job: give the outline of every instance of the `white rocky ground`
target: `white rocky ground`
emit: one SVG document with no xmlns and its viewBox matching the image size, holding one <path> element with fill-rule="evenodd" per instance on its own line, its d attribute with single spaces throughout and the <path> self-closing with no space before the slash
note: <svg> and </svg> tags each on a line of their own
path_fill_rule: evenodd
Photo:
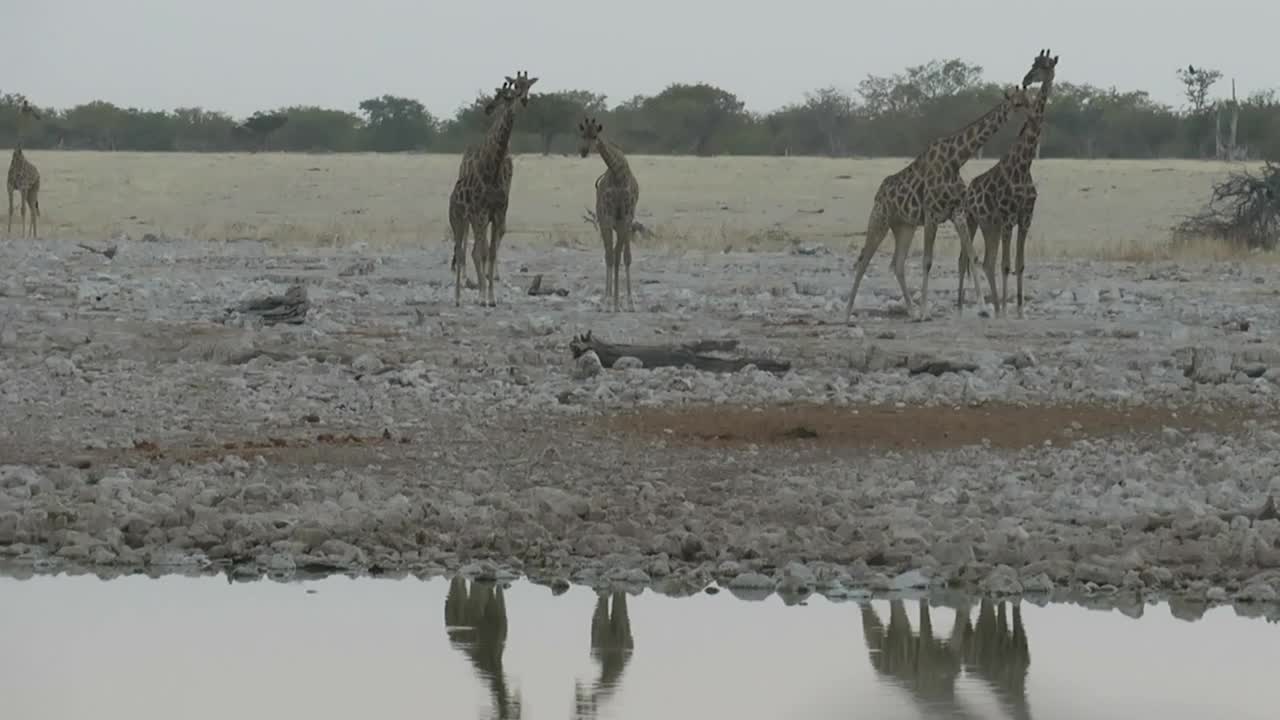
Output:
<svg viewBox="0 0 1280 720">
<path fill-rule="evenodd" d="M 1269 268 L 1237 264 L 1188 267 L 1040 261 L 1031 253 L 1027 319 L 954 318 L 954 262 L 941 262 L 932 279 L 934 321 L 916 324 L 893 312 L 897 293 L 883 252 L 865 282 L 856 326 L 841 323 L 852 258 L 838 254 L 673 256 L 639 253 L 634 275 L 637 313 L 602 313 L 600 253 L 503 247 L 500 307 L 480 309 L 471 290 L 456 310 L 444 247 L 377 258 L 357 251 L 280 255 L 259 244 L 206 245 L 152 238 L 123 243 L 112 260 L 57 240 L 0 242 L 0 559 L 45 570 L 79 567 L 183 572 L 215 562 L 236 575 L 324 570 L 439 572 L 453 570 L 692 588 L 715 578 L 736 589 L 815 588 L 831 594 L 943 583 L 1008 594 L 1068 587 L 1101 593 L 1130 590 L 1220 601 L 1275 601 L 1280 593 L 1280 519 L 1258 509 L 1280 492 L 1280 434 L 1272 425 L 1280 391 L 1279 310 Z M 622 436 L 603 427 L 602 413 L 703 402 L 767 404 L 807 401 L 845 405 L 922 403 L 948 414 L 954 406 L 1007 401 L 1030 404 L 1102 404 L 1223 411 L 1218 434 L 1173 419 L 1138 434 L 1088 437 L 1088 422 L 1052 431 L 1056 443 L 1001 450 L 998 442 L 912 452 L 786 443 L 719 449 L 694 446 L 673 435 Z M 613 342 L 658 342 L 735 337 L 747 352 L 790 359 L 795 369 L 781 378 L 753 370 L 719 376 L 685 369 L 591 369 L 567 353 L 572 334 L 589 330 Z M 283 292 L 293 282 L 306 283 L 312 306 L 303 325 L 254 329 L 224 310 L 244 299 Z M 923 358 L 969 362 L 973 371 L 911 375 Z M 571 294 L 533 298 L 519 291 L 536 272 Z M 919 258 L 909 263 L 909 284 L 919 288 Z M 885 436 L 911 437 L 911 427 L 892 427 Z"/>
</svg>

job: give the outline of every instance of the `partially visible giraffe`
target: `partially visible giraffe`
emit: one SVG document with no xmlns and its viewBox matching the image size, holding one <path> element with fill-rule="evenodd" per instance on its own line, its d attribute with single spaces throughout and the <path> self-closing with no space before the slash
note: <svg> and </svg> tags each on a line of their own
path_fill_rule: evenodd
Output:
<svg viewBox="0 0 1280 720">
<path fill-rule="evenodd" d="M 32 239 L 37 238 L 37 221 L 39 214 L 40 175 L 36 166 L 26 159 L 22 149 L 22 132 L 26 118 L 42 119 L 37 111 L 24 99 L 19 109 L 16 140 L 8 170 L 6 183 L 8 198 L 8 222 L 6 234 L 11 235 L 13 214 L 13 194 L 16 189 L 19 193 L 22 234 L 25 238 L 27 229 L 26 214 L 29 207 L 31 212 L 30 230 Z"/>
<path fill-rule="evenodd" d="M 983 263 L 996 315 L 1003 315 L 1007 304 L 1010 267 L 1010 249 L 1013 227 L 1018 226 L 1016 266 L 1018 316 L 1023 318 L 1023 279 L 1025 243 L 1034 214 L 1037 197 L 1037 191 L 1030 170 L 1039 146 L 1048 99 L 1051 91 L 1059 58 L 1041 50 L 1023 81 L 1024 89 L 1038 80 L 1041 88 L 1015 143 L 996 164 L 973 179 L 966 190 L 964 208 L 967 218 L 965 231 L 968 235 L 970 249 L 978 228 L 982 231 L 985 246 Z M 1003 269 L 1002 288 L 998 296 L 995 281 L 996 242 L 1001 246 Z M 964 280 L 963 269 L 967 260 L 962 250 L 958 264 L 962 271 L 959 281 L 957 303 L 963 309 Z M 981 300 L 981 289 L 979 285 L 976 289 Z"/>
<path fill-rule="evenodd" d="M 606 267 L 605 300 L 615 312 L 620 309 L 619 266 L 625 263 L 628 309 L 634 312 L 630 273 L 633 226 L 639 195 L 639 185 L 623 153 L 617 145 L 606 140 L 602 134 L 604 125 L 589 116 L 579 123 L 578 127 L 581 143 L 579 150 L 581 157 L 587 157 L 593 148 L 598 151 L 606 166 L 606 171 L 596 181 L 596 218 L 604 247 Z M 615 231 L 617 236 L 616 246 L 614 242 Z"/>
<path fill-rule="evenodd" d="M 924 252 L 920 320 L 928 316 L 928 283 L 938 225 L 952 220 L 963 243 L 968 236 L 960 229 L 965 221 L 960 211 L 965 185 L 959 174 L 960 169 L 1006 122 L 1014 110 L 1025 111 L 1029 103 L 1025 89 L 1014 87 L 1006 90 L 1000 103 L 980 117 L 952 134 L 936 139 L 904 169 L 886 177 L 879 186 L 867 224 L 866 241 L 855 265 L 855 276 L 846 309 L 846 323 L 851 319 L 857 291 L 871 259 L 886 235 L 892 230 L 895 237 L 893 267 L 909 317 L 914 315 L 911 298 L 905 279 L 905 263 L 917 226 L 924 226 Z M 976 280 L 976 264 L 972 263 L 970 270 Z"/>
<path fill-rule="evenodd" d="M 528 105 L 530 87 L 539 79 L 521 71 L 514 79 L 508 76 L 484 109 L 487 115 L 495 115 L 493 123 L 481 143 L 467 148 L 460 163 L 459 174 L 449 200 L 449 219 L 454 238 L 454 248 L 451 266 L 455 274 L 455 305 L 460 305 L 462 287 L 464 283 L 466 234 L 470 227 L 474 243 L 472 255 L 477 273 L 477 283 L 482 305 L 497 306 L 494 286 L 498 248 L 505 233 L 506 217 L 513 174 L 513 164 L 508 149 L 517 109 Z"/>
</svg>

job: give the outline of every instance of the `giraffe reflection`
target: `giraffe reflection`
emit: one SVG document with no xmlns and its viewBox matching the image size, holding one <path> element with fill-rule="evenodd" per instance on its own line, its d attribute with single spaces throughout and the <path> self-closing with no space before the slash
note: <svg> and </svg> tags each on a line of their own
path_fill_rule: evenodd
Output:
<svg viewBox="0 0 1280 720">
<path fill-rule="evenodd" d="M 465 654 L 489 687 L 494 706 L 493 718 L 521 718 L 521 704 L 519 694 L 513 695 L 508 687 L 502 661 L 507 633 L 507 617 L 502 587 L 490 582 L 471 581 L 469 591 L 466 579 L 456 576 L 451 582 L 445 604 L 445 624 L 450 643 Z"/>
<path fill-rule="evenodd" d="M 600 664 L 600 678 L 588 689 L 575 680 L 575 720 L 583 720 L 599 717 L 599 706 L 614 695 L 619 687 L 623 673 L 631 657 L 634 645 L 625 591 L 598 594 L 591 622 L 591 657 Z"/>
<path fill-rule="evenodd" d="M 886 628 L 871 604 L 861 603 L 862 628 L 872 667 L 879 673 L 910 692 L 925 717 L 968 717 L 970 713 L 957 702 L 955 682 L 961 671 L 989 686 L 1009 717 L 1025 720 L 1032 718 L 1026 692 L 1026 681 L 1030 660 L 1027 637 L 1018 604 L 1011 604 L 1012 628 L 1006 604 L 984 599 L 980 603 L 976 624 L 970 621 L 970 607 L 966 604 L 955 609 L 955 620 L 950 638 L 943 641 L 934 637 L 930 607 L 926 600 L 919 603 L 919 632 L 913 634 L 903 600 L 891 600 L 889 622 Z"/>
</svg>

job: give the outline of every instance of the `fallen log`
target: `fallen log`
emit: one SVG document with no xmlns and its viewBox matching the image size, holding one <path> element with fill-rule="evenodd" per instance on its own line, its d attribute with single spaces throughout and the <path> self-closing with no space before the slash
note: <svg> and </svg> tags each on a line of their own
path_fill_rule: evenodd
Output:
<svg viewBox="0 0 1280 720">
<path fill-rule="evenodd" d="M 552 287 L 551 286 L 543 287 L 543 274 L 537 274 L 533 279 L 526 293 L 531 296 L 545 296 L 554 295 L 564 297 L 569 295 L 569 289 Z"/>
<path fill-rule="evenodd" d="M 260 318 L 263 325 L 273 325 L 278 323 L 299 324 L 303 322 L 310 307 L 306 287 L 302 285 L 293 285 L 282 295 L 276 295 L 245 301 L 225 311 L 227 318 L 236 315 L 251 315 Z"/>
<path fill-rule="evenodd" d="M 594 351 L 604 367 L 609 368 L 621 357 L 635 357 L 645 368 L 690 366 L 703 371 L 723 373 L 734 373 L 751 364 L 766 372 L 785 373 L 791 368 L 790 362 L 758 357 L 722 357 L 705 354 L 712 352 L 728 352 L 737 347 L 737 340 L 705 340 L 677 345 L 640 345 L 611 343 L 595 338 L 589 330 L 586 334 L 576 336 L 570 343 L 570 350 L 575 359 L 589 351 Z"/>
</svg>

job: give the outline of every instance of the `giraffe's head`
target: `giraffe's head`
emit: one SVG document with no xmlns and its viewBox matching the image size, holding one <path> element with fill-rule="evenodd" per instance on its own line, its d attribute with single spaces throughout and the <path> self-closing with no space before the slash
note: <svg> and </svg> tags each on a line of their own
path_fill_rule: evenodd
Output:
<svg viewBox="0 0 1280 720">
<path fill-rule="evenodd" d="M 1059 57 L 1055 55 L 1051 57 L 1049 50 L 1045 49 L 1040 52 L 1035 59 L 1031 68 L 1025 76 L 1022 82 L 1022 87 L 1026 88 L 1036 82 L 1044 83 L 1053 81 Z"/>
<path fill-rule="evenodd" d="M 28 100 L 24 98 L 19 109 L 20 115 L 32 117 L 37 120 L 41 119 L 40 114 L 36 111 L 34 107 L 29 104 Z"/>
<path fill-rule="evenodd" d="M 512 107 L 517 101 L 523 106 L 527 106 L 529 99 L 529 89 L 539 78 L 529 78 L 527 72 L 522 71 L 517 74 L 516 78 L 506 77 L 503 85 L 496 90 L 494 98 L 487 103 L 484 109 L 486 115 L 490 115 L 499 107 Z"/>
<path fill-rule="evenodd" d="M 527 106 L 529 99 L 529 89 L 538 81 L 537 77 L 529 78 L 527 71 L 518 71 L 516 78 L 506 77 L 505 79 L 507 84 L 509 84 L 516 98 L 521 102 L 522 106 Z"/>
<path fill-rule="evenodd" d="M 1031 105 L 1031 101 L 1025 87 L 1013 86 L 1005 90 L 1004 94 L 1005 102 L 1011 111 L 1026 111 Z"/>
<path fill-rule="evenodd" d="M 579 136 L 581 141 L 579 151 L 581 157 L 587 157 L 591 152 L 597 139 L 603 130 L 603 125 L 597 120 L 591 117 L 587 117 L 579 123 L 578 128 Z"/>
<path fill-rule="evenodd" d="M 494 96 L 484 107 L 484 111 L 486 115 L 492 115 L 494 111 L 500 107 L 504 108 L 510 106 L 515 103 L 517 98 L 513 89 L 509 83 L 504 82 L 503 86 L 496 89 Z"/>
</svg>

